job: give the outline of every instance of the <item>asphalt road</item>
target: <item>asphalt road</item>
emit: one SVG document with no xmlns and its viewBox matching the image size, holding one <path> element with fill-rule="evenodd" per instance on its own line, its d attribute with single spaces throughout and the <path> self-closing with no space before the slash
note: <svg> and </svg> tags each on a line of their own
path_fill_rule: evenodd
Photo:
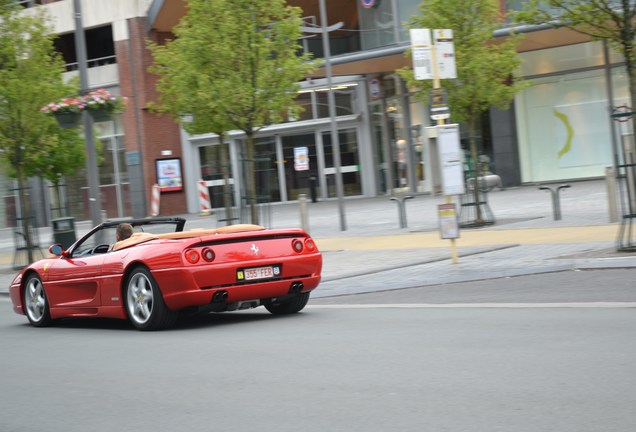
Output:
<svg viewBox="0 0 636 432">
<path fill-rule="evenodd" d="M 490 292 L 481 297 L 474 293 L 487 288 L 476 283 L 446 285 L 437 289 L 437 307 L 429 296 L 415 290 L 400 290 L 387 299 L 380 293 L 340 298 L 337 305 L 324 304 L 329 299 L 318 299 L 298 315 L 275 318 L 262 308 L 245 312 L 207 315 L 182 321 L 172 330 L 153 333 L 135 332 L 126 322 L 106 320 L 72 320 L 44 330 L 29 327 L 25 318 L 11 312 L 7 298 L 0 298 L 0 408 L 0 430 L 4 432 L 147 431 L 215 430 L 250 431 L 366 431 L 486 431 L 628 432 L 636 429 L 636 377 L 633 366 L 636 359 L 636 317 L 632 303 L 631 273 L 612 272 L 571 280 L 569 274 L 536 275 L 512 280 L 526 287 L 514 297 L 507 279 L 489 281 Z M 533 285 L 537 289 L 533 307 L 510 301 L 531 295 Z M 447 306 L 469 296 L 472 287 L 474 299 L 489 302 Z M 547 286 L 565 297 L 556 299 L 543 293 Z M 570 306 L 547 307 L 570 297 Z M 604 293 L 596 298 L 585 298 L 598 290 Z"/>
<path fill-rule="evenodd" d="M 311 299 L 311 305 L 350 304 L 411 304 L 415 303 L 432 304 L 483 304 L 490 303 L 499 304 L 504 303 L 517 304 L 548 303 L 565 304 L 570 303 L 623 302 L 636 304 L 636 287 L 635 282 L 636 268 L 617 268 L 616 269 L 572 270 L 473 281 L 431 285 L 416 288 L 396 289 L 388 287 L 384 290 L 359 294 L 343 295 Z"/>
</svg>

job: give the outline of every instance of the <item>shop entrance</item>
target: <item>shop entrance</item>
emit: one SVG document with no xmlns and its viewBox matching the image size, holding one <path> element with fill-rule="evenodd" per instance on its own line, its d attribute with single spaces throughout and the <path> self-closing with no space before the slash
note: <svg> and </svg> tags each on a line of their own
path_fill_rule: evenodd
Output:
<svg viewBox="0 0 636 432">
<path fill-rule="evenodd" d="M 318 172 L 318 158 L 314 133 L 296 135 L 286 136 L 281 137 L 286 188 L 288 200 L 297 200 L 299 194 L 306 194 L 308 198 L 311 195 L 310 186 L 314 187 L 314 194 L 320 197 L 320 190 L 319 186 L 315 180 Z"/>
<path fill-rule="evenodd" d="M 352 128 L 338 131 L 338 138 L 340 150 L 341 170 L 343 182 L 344 196 L 350 196 L 361 195 L 362 191 L 361 186 L 358 143 L 356 130 Z M 333 149 L 331 137 L 331 132 L 323 132 L 322 137 L 325 165 L 324 171 L 326 178 L 328 197 L 336 197 L 335 170 L 333 159 Z"/>
</svg>

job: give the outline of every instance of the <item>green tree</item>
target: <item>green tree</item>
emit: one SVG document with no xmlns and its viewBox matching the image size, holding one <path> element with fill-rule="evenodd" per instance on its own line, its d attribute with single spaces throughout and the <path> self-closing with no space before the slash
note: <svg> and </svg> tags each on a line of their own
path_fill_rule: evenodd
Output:
<svg viewBox="0 0 636 432">
<path fill-rule="evenodd" d="M 294 103 L 298 81 L 314 68 L 307 55 L 301 55 L 298 41 L 301 35 L 301 9 L 287 6 L 285 0 L 192 0 L 187 3 L 188 11 L 173 31 L 176 37 L 164 45 L 150 44 L 155 63 L 151 70 L 159 76 L 158 86 L 161 105 L 158 109 L 168 112 L 190 133 L 215 133 L 223 137 L 231 130 L 242 130 L 246 136 L 246 188 L 252 223 L 258 223 L 254 166 L 254 136 L 262 127 L 282 121 L 289 113 L 297 113 L 299 107 Z"/>
<path fill-rule="evenodd" d="M 472 161 L 478 161 L 478 143 L 476 133 L 481 117 L 492 107 L 506 108 L 513 99 L 515 95 L 524 85 L 515 73 L 521 62 L 515 49 L 519 41 L 518 36 L 512 36 L 503 41 L 494 41 L 493 31 L 501 26 L 501 18 L 499 10 L 499 2 L 495 0 L 424 0 L 419 6 L 420 14 L 409 21 L 409 28 L 452 29 L 453 36 L 457 74 L 457 79 L 442 80 L 441 86 L 448 90 L 449 104 L 452 122 L 460 123 L 467 128 Z M 411 68 L 403 68 L 397 72 L 407 81 L 408 88 L 416 88 L 416 96 L 423 102 L 428 102 L 428 93 L 433 84 L 431 81 L 415 80 Z M 480 206 L 477 206 L 475 225 L 484 224 Z M 474 187 L 475 202 L 479 202 L 479 187 Z"/>
<path fill-rule="evenodd" d="M 31 211 L 26 191 L 26 181 L 29 176 L 35 175 L 41 161 L 39 159 L 50 138 L 59 134 L 59 128 L 53 119 L 41 113 L 40 108 L 52 101 L 71 94 L 77 94 L 77 90 L 63 81 L 64 62 L 54 49 L 52 32 L 43 9 L 37 8 L 31 9 L 32 13 L 27 14 L 12 0 L 0 0 L 0 157 L 8 162 L 13 168 L 18 184 L 22 218 L 22 228 L 28 253 L 28 261 L 33 261 L 33 246 L 30 234 L 30 219 Z"/>
<path fill-rule="evenodd" d="M 552 23 L 556 26 L 563 26 L 588 36 L 593 40 L 606 41 L 611 48 L 623 55 L 628 76 L 630 97 L 632 106 L 636 103 L 636 1 L 632 0 L 531 0 L 523 10 L 514 15 L 515 21 L 520 23 L 535 24 Z"/>
</svg>

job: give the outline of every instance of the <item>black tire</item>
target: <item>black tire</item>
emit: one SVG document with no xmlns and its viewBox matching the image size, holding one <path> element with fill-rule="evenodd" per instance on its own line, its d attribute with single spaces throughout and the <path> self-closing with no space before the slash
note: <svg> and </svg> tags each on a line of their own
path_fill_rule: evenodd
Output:
<svg viewBox="0 0 636 432">
<path fill-rule="evenodd" d="M 300 311 L 305 307 L 308 302 L 310 295 L 309 291 L 305 293 L 301 293 L 293 297 L 283 301 L 278 301 L 268 302 L 264 304 L 265 308 L 271 313 L 276 315 L 291 314 L 296 313 Z"/>
<path fill-rule="evenodd" d="M 163 299 L 162 294 L 157 283 L 149 270 L 145 267 L 139 266 L 132 270 L 126 279 L 123 296 L 127 315 L 133 326 L 140 330 L 150 331 L 163 329 L 174 325 L 178 315 L 176 311 L 169 310 Z"/>
<path fill-rule="evenodd" d="M 23 294 L 24 307 L 25 313 L 31 325 L 38 327 L 43 327 L 50 326 L 53 320 L 51 319 L 48 301 L 43 284 L 38 274 L 32 273 L 27 278 L 24 285 Z"/>
</svg>

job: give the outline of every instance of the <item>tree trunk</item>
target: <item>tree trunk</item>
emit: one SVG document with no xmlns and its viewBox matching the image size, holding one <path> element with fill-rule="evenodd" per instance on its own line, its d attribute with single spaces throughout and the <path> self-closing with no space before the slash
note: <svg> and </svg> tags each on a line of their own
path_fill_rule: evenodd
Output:
<svg viewBox="0 0 636 432">
<path fill-rule="evenodd" d="M 631 100 L 629 104 L 632 111 L 632 120 L 633 124 L 636 124 L 636 111 L 635 107 L 636 101 L 636 57 L 633 51 L 634 47 L 632 42 L 624 42 L 623 46 L 624 50 L 624 56 L 626 60 L 626 70 L 628 75 L 629 91 Z"/>
<path fill-rule="evenodd" d="M 473 196 L 475 207 L 475 225 L 480 226 L 484 225 L 483 217 L 480 204 L 480 198 L 479 181 L 480 171 L 478 157 L 478 145 L 476 137 L 476 119 L 472 116 L 468 122 L 469 142 L 472 164 L 472 175 L 474 176 L 473 189 Z"/>
<path fill-rule="evenodd" d="M 22 165 L 18 164 L 16 170 L 18 185 L 18 190 L 20 206 L 21 226 L 26 246 L 28 261 L 28 265 L 34 261 L 33 250 L 33 243 L 31 237 L 31 211 L 30 204 L 26 190 L 26 181 L 24 177 L 24 171 Z"/>
</svg>

